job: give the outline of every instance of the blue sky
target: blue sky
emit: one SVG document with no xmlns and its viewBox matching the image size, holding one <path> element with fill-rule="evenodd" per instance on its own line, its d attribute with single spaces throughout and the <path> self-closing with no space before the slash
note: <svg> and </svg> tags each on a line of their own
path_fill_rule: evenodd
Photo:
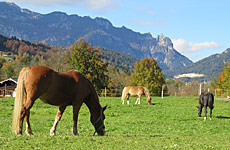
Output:
<svg viewBox="0 0 230 150">
<path fill-rule="evenodd" d="M 150 32 L 154 38 L 155 37 L 162 33 L 173 41 L 174 47 L 175 49 L 190 59 L 195 62 L 201 59 L 216 53 L 220 53 L 230 47 L 230 32 L 229 28 L 230 20 L 230 12 L 229 8 L 230 4 L 230 0 L 8 0 L 8 2 L 13 2 L 20 6 L 20 7 L 30 9 L 30 10 L 44 14 L 56 11 L 66 12 L 68 14 L 76 14 L 80 16 L 90 16 L 91 18 L 100 17 L 108 19 L 116 27 L 120 27 L 124 26 L 137 32 L 144 33 Z"/>
</svg>

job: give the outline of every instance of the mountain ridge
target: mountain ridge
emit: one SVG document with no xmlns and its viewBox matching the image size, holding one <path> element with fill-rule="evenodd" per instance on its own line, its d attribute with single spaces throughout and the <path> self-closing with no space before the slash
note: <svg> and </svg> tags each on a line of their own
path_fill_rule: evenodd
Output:
<svg viewBox="0 0 230 150">
<path fill-rule="evenodd" d="M 118 51 L 136 58 L 139 60 L 146 57 L 153 57 L 158 63 L 162 70 L 174 70 L 181 69 L 193 63 L 193 62 L 178 52 L 173 47 L 172 40 L 162 34 L 155 38 L 149 33 L 141 34 L 125 27 L 114 27 L 110 21 L 106 19 L 98 17 L 93 19 L 88 16 L 68 15 L 66 13 L 57 11 L 46 14 L 42 14 L 31 11 L 27 9 L 23 9 L 13 3 L 0 2 L 0 34 L 4 35 L 8 37 L 15 36 L 20 39 L 28 41 L 38 41 L 57 46 L 63 45 L 65 46 L 73 44 L 75 40 L 76 40 L 80 37 L 89 41 L 94 46 L 99 46 Z"/>
<path fill-rule="evenodd" d="M 203 59 L 198 61 L 199 62 L 194 63 L 191 65 L 185 68 L 180 70 L 172 71 L 165 72 L 166 77 L 168 78 L 172 78 L 176 75 L 184 74 L 189 73 L 193 73 L 204 74 L 205 76 L 203 79 L 211 80 L 213 76 L 215 77 L 219 75 L 222 70 L 223 66 L 227 63 L 230 63 L 230 47 L 223 52 L 219 54 L 214 54 Z"/>
</svg>

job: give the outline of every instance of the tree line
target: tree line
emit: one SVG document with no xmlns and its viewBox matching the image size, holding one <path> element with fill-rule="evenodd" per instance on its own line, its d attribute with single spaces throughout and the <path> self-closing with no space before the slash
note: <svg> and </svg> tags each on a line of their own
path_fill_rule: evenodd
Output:
<svg viewBox="0 0 230 150">
<path fill-rule="evenodd" d="M 23 67 L 30 66 L 38 65 L 45 66 L 49 67 L 56 71 L 63 72 L 73 69 L 76 69 L 89 79 L 94 85 L 99 95 L 105 87 L 109 90 L 116 89 L 121 93 L 123 87 L 128 85 L 139 86 L 144 86 L 149 89 L 151 96 L 160 96 L 162 88 L 163 87 L 164 92 L 172 95 L 175 94 L 176 89 L 180 88 L 185 84 L 180 81 L 170 80 L 166 80 L 158 64 L 154 58 L 145 58 L 135 63 L 133 68 L 127 66 L 122 69 L 118 67 L 115 62 L 111 63 L 105 60 L 109 60 L 100 51 L 101 47 L 94 47 L 87 42 L 81 39 L 78 40 L 66 50 L 64 47 L 53 47 L 48 45 L 44 45 L 38 42 L 34 42 L 32 45 L 30 42 L 22 41 L 12 38 L 8 41 L 0 36 L 0 42 L 5 42 L 5 47 L 1 45 L 0 48 L 12 49 L 12 55 L 7 57 L 0 56 L 0 80 L 2 80 L 10 77 L 13 78 L 17 78 L 18 74 Z M 229 69 L 229 65 L 223 68 L 223 71 L 213 84 L 220 87 L 229 88 Z M 115 93 L 108 96 L 120 96 L 119 94 Z M 135 61 L 130 58 L 129 60 L 130 62 Z M 32 46 L 32 51 L 29 47 Z M 1 49 L 2 53 L 7 51 L 3 51 Z M 112 55 L 109 57 L 113 58 Z"/>
<path fill-rule="evenodd" d="M 112 65 L 105 61 L 105 56 L 99 51 L 100 47 L 94 47 L 87 42 L 81 39 L 78 40 L 71 46 L 69 51 L 65 51 L 60 48 L 55 47 L 51 47 L 47 45 L 43 46 L 40 46 L 40 48 L 47 46 L 49 50 L 45 49 L 42 50 L 38 48 L 39 43 L 36 42 L 37 48 L 26 48 L 28 45 L 22 41 L 18 40 L 14 41 L 15 39 L 12 38 L 6 43 L 7 49 L 12 49 L 13 54 L 8 61 L 5 57 L 0 57 L 0 79 L 10 78 L 16 78 L 23 67 L 37 65 L 41 65 L 49 67 L 56 71 L 62 72 L 67 71 L 72 69 L 76 69 L 89 79 L 94 85 L 98 93 L 101 93 L 103 88 L 112 89 L 117 89 L 122 90 L 123 87 L 128 85 L 145 86 L 149 88 L 151 95 L 158 95 L 161 88 L 161 86 L 164 82 L 164 77 L 156 61 L 152 58 L 146 58 L 141 61 L 136 63 L 134 68 L 134 72 L 128 67 L 122 70 L 112 63 Z M 39 53 L 33 53 L 37 49 Z M 22 48 L 21 44 L 24 45 Z"/>
</svg>

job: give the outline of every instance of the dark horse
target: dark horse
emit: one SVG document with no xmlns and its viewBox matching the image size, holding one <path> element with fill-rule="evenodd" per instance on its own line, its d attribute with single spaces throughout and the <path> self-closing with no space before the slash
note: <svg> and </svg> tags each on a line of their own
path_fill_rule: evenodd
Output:
<svg viewBox="0 0 230 150">
<path fill-rule="evenodd" d="M 198 116 L 201 117 L 202 109 L 204 106 L 205 110 L 205 115 L 204 120 L 206 120 L 207 111 L 207 107 L 211 108 L 210 109 L 210 121 L 212 118 L 212 109 L 214 108 L 213 103 L 214 105 L 214 98 L 213 94 L 208 92 L 209 93 L 201 93 L 200 97 L 199 98 L 199 103 L 198 112 Z"/>
<path fill-rule="evenodd" d="M 30 111 L 36 99 L 40 98 L 44 102 L 51 105 L 59 106 L 59 109 L 55 118 L 54 124 L 50 131 L 51 136 L 55 135 L 57 125 L 61 118 L 64 111 L 68 105 L 73 105 L 73 122 L 72 135 L 78 135 L 77 128 L 77 123 L 79 110 L 84 102 L 87 106 L 91 114 L 91 118 L 90 119 L 95 128 L 95 134 L 97 131 L 98 135 L 104 135 L 105 131 L 104 120 L 105 118 L 104 111 L 106 107 L 102 108 L 99 102 L 99 99 L 95 89 L 91 82 L 85 77 L 77 71 L 72 70 L 72 71 L 60 73 L 46 67 L 42 66 L 33 66 L 29 67 L 23 68 L 19 75 L 17 86 L 16 98 L 15 99 L 13 121 L 12 126 L 12 130 L 18 135 L 22 135 L 23 121 L 25 117 L 26 125 L 26 134 L 30 135 L 32 132 L 29 120 Z M 22 105 L 24 99 L 24 107 Z"/>
</svg>

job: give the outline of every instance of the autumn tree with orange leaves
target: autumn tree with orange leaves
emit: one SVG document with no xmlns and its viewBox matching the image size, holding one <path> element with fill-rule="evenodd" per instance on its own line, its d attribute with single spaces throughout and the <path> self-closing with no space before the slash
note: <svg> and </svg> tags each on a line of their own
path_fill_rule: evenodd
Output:
<svg viewBox="0 0 230 150">
<path fill-rule="evenodd" d="M 218 78 L 218 82 L 217 83 L 220 88 L 225 89 L 230 89 L 230 63 L 229 63 L 223 67 L 223 71 L 221 73 Z"/>
</svg>

